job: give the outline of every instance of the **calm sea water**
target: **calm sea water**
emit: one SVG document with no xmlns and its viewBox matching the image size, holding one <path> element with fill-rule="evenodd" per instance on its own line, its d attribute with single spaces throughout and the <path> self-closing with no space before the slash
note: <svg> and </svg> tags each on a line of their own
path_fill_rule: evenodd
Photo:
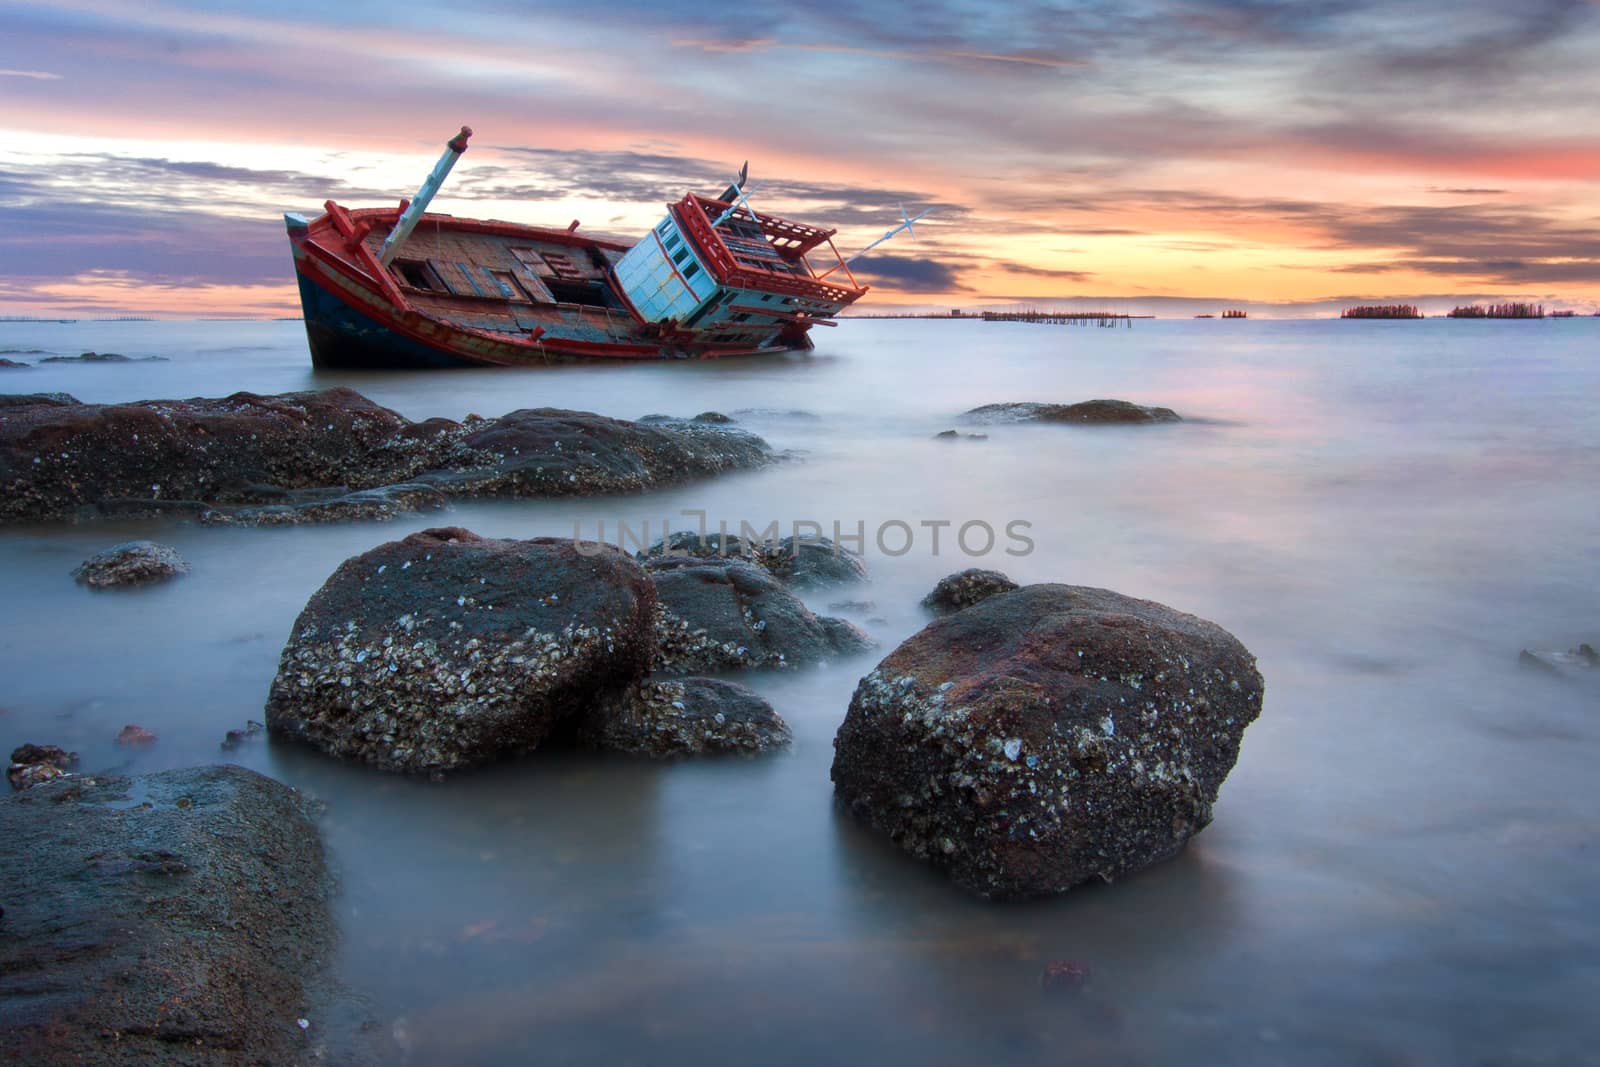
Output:
<svg viewBox="0 0 1600 1067">
<path fill-rule="evenodd" d="M 263 741 L 231 757 L 325 799 L 327 845 L 342 878 L 340 971 L 420 1063 L 1211 1063 L 1600 1063 L 1600 687 L 1520 671 L 1517 651 L 1600 640 L 1600 322 L 1209 322 L 1146 322 L 1119 331 L 969 322 L 851 321 L 823 335 L 813 355 L 731 362 L 355 376 L 313 373 L 298 322 L 0 325 L 0 355 L 29 361 L 91 349 L 171 361 L 0 371 L 0 390 L 66 390 L 89 402 L 349 386 L 414 418 L 552 405 L 625 416 L 767 409 L 743 420 L 802 461 L 637 498 L 459 504 L 447 521 L 493 536 L 556 535 L 704 510 L 713 521 L 883 523 L 1031 522 L 1032 554 L 967 557 L 945 539 L 890 558 L 869 544 L 870 587 L 812 594 L 812 607 L 866 597 L 877 607 L 853 616 L 889 648 L 924 625 L 916 601 L 943 574 L 973 564 L 1148 597 L 1220 622 L 1258 655 L 1268 697 L 1207 829 L 1181 858 L 1122 882 L 1020 907 L 972 900 L 835 811 L 828 774 L 832 740 L 856 681 L 878 656 L 750 680 L 794 727 L 794 751 L 770 759 L 659 764 L 553 752 L 439 783 L 390 777 Z M 76 747 L 89 769 L 139 772 L 216 760 L 223 732 L 258 718 L 291 620 L 339 561 L 438 520 L 242 531 L 155 524 L 0 530 L 0 749 L 31 741 Z M 990 401 L 1074 401 L 1103 395 L 1176 407 L 1190 422 L 1139 429 L 991 427 L 987 441 L 933 441 L 961 410 Z M 67 575 L 87 554 L 134 536 L 173 543 L 195 567 L 185 580 L 132 594 L 91 594 Z M 1039 972 L 1058 958 L 1088 965 L 1090 986 L 1077 997 L 1043 992 Z M 111 744 L 125 722 L 155 730 L 160 744 L 134 756 Z"/>
</svg>

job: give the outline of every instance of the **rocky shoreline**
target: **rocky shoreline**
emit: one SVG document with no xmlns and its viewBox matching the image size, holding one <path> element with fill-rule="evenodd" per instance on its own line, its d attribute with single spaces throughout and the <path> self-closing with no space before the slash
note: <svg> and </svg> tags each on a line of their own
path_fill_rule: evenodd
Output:
<svg viewBox="0 0 1600 1067">
<path fill-rule="evenodd" d="M 551 497 L 635 493 L 731 471 L 757 469 L 775 460 L 771 449 L 760 437 L 731 425 L 701 420 L 620 421 L 591 413 L 529 408 L 497 418 L 414 422 L 346 387 L 320 391 L 264 396 L 241 392 L 221 399 L 158 400 L 124 404 L 84 404 L 62 394 L 25 394 L 0 398 L 0 524 L 174 515 L 217 524 L 266 524 L 388 518 L 398 514 L 441 509 L 451 497 Z"/>
<path fill-rule="evenodd" d="M 552 748 L 574 746 L 646 759 L 765 757 L 792 745 L 790 725 L 746 680 L 870 652 L 877 642 L 847 620 L 814 612 L 801 594 L 869 581 L 863 558 L 830 542 L 676 534 L 637 553 L 560 538 L 499 539 L 438 525 L 347 558 L 308 601 L 283 645 L 260 725 L 227 732 L 226 752 L 261 734 L 381 771 L 442 777 Z M 931 621 L 862 675 L 836 732 L 831 777 L 836 802 L 869 829 L 979 896 L 1000 899 L 1054 895 L 1090 880 L 1110 881 L 1174 856 L 1204 827 L 1264 692 L 1252 655 L 1216 624 L 1108 590 L 1053 584 L 1023 586 L 995 570 L 949 574 L 921 602 Z M 332 885 L 308 805 L 288 787 L 235 766 L 208 767 L 128 778 L 82 772 L 76 754 L 44 744 L 17 748 L 9 774 L 17 794 L 0 804 L 0 1052 L 32 1062 L 296 1062 L 323 1056 L 313 1002 L 328 987 Z M 626 421 L 558 409 L 519 410 L 494 419 L 412 421 L 346 388 L 313 392 L 98 405 L 51 393 L 0 398 L 0 524 L 166 516 L 229 526 L 381 519 L 440 510 L 468 496 L 542 498 L 635 493 L 775 462 L 770 445 L 718 413 Z M 167 545 L 129 541 L 87 561 L 74 576 L 95 589 L 178 579 L 189 565 Z M 1094 400 L 1085 405 L 992 404 L 963 416 L 977 422 L 1161 423 L 1178 420 L 1170 410 Z M 130 724 L 117 744 L 145 747 L 155 736 Z M 837 600 L 839 610 L 876 611 L 873 600 Z"/>
</svg>

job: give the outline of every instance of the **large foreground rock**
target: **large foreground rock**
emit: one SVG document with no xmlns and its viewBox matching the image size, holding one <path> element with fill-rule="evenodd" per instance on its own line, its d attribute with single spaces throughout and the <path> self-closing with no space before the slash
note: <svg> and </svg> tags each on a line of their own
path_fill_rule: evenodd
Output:
<svg viewBox="0 0 1600 1067">
<path fill-rule="evenodd" d="M 311 1041 L 296 1023 L 302 1017 L 324 1026 L 328 999 L 320 983 L 335 944 L 328 904 L 330 886 L 318 833 L 292 789 L 240 767 L 215 767 L 128 778 L 76 776 L 45 783 L 0 805 L 0 1061 L 40 1067 L 61 1064 L 286 1064 L 311 1062 Z"/>
<path fill-rule="evenodd" d="M 756 754 L 788 746 L 793 738 L 787 724 L 764 699 L 744 685 L 720 679 L 685 678 L 681 679 L 648 679 L 611 695 L 577 717 L 576 738 L 593 748 L 659 758 L 720 753 Z"/>
<path fill-rule="evenodd" d="M 1096 399 L 1072 404 L 1022 402 L 990 404 L 969 410 L 963 417 L 970 421 L 992 423 L 1034 422 L 1088 424 L 1138 424 L 1182 421 L 1180 416 L 1170 408 L 1141 406 L 1119 399 Z"/>
<path fill-rule="evenodd" d="M 660 607 L 656 620 L 657 668 L 665 674 L 690 674 L 758 667 L 783 669 L 873 648 L 873 640 L 846 620 L 815 615 L 785 585 L 759 566 L 737 559 L 689 557 L 651 557 L 644 564 L 655 583 Z"/>
<path fill-rule="evenodd" d="M 437 506 L 445 497 L 483 495 L 546 496 L 633 492 L 771 462 L 770 449 L 760 438 L 734 427 L 688 421 L 648 426 L 585 413 L 547 409 L 516 411 L 498 419 L 412 421 L 346 388 L 272 396 L 238 393 L 226 398 L 154 401 L 115 405 L 59 403 L 38 395 L 0 406 L 0 523 L 126 517 L 170 513 L 223 522 L 306 522 L 357 517 L 379 517 Z"/>
<path fill-rule="evenodd" d="M 1243 730 L 1260 712 L 1263 688 L 1252 656 L 1236 639 L 1213 623 L 1149 602 L 1098 589 L 1060 585 L 1036 585 L 997 595 L 930 624 L 894 651 L 859 684 L 836 740 L 832 775 L 838 796 L 853 812 L 914 855 L 938 863 L 963 887 L 989 897 L 1023 897 L 1056 893 L 1095 878 L 1109 880 L 1175 855 L 1210 819 L 1219 787 L 1236 760 Z"/>
<path fill-rule="evenodd" d="M 458 528 L 430 529 L 381 546 L 343 563 L 306 605 L 285 645 L 266 709 L 270 732 L 303 740 L 333 755 L 392 770 L 437 771 L 481 764 L 532 750 L 563 719 L 644 675 L 653 650 L 654 585 L 637 564 L 613 551 L 586 557 L 568 539 L 492 540 Z"/>
</svg>

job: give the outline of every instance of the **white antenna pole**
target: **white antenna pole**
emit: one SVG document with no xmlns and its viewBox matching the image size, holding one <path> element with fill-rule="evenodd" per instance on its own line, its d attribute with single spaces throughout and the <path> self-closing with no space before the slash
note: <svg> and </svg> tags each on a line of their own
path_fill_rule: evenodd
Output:
<svg viewBox="0 0 1600 1067">
<path fill-rule="evenodd" d="M 455 138 L 448 142 L 446 151 L 441 157 L 385 241 L 379 256 L 380 263 L 386 268 L 398 253 L 402 244 L 406 241 L 450 172 L 456 161 L 466 149 L 472 130 L 464 125 Z"/>
<path fill-rule="evenodd" d="M 900 205 L 903 222 L 885 233 L 879 238 L 853 254 L 840 260 L 840 262 L 817 277 L 823 278 L 889 240 L 903 230 L 915 236 L 913 224 L 928 215 L 932 209 L 927 209 L 913 217 L 907 214 L 903 204 Z"/>
</svg>

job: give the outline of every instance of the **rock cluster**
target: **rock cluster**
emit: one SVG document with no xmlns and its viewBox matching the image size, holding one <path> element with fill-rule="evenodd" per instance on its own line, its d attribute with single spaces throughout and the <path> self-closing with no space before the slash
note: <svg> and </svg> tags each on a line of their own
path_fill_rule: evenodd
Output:
<svg viewBox="0 0 1600 1067">
<path fill-rule="evenodd" d="M 446 498 L 461 496 L 562 496 L 633 492 L 771 462 L 771 451 L 762 439 L 735 427 L 689 419 L 651 426 L 556 409 L 522 410 L 491 420 L 413 422 L 345 387 L 313 392 L 99 405 L 36 394 L 0 402 L 0 523 L 175 514 L 221 523 L 276 523 L 383 517 L 442 506 Z"/>
<path fill-rule="evenodd" d="M 838 796 L 858 817 L 914 855 L 944 867 L 957 884 L 988 897 L 1031 897 L 1059 892 L 1091 879 L 1111 880 L 1174 855 L 1210 820 L 1220 785 L 1237 758 L 1244 728 L 1260 714 L 1263 686 L 1252 656 L 1235 638 L 1214 624 L 1158 604 L 1098 589 L 1062 585 L 1037 585 L 997 594 L 930 624 L 891 653 L 858 686 L 836 740 L 832 775 Z"/>
<path fill-rule="evenodd" d="M 756 694 L 726 681 L 684 676 L 749 668 L 784 669 L 869 649 L 873 640 L 845 620 L 816 615 L 770 571 L 739 558 L 655 555 L 638 562 L 610 546 L 555 539 L 492 540 L 458 528 L 437 528 L 386 544 L 345 562 L 306 605 L 283 651 L 266 709 L 268 731 L 312 744 L 328 753 L 391 770 L 434 773 L 478 765 L 529 751 L 553 735 L 623 751 L 652 754 L 766 750 L 787 743 L 788 729 Z"/>
</svg>

